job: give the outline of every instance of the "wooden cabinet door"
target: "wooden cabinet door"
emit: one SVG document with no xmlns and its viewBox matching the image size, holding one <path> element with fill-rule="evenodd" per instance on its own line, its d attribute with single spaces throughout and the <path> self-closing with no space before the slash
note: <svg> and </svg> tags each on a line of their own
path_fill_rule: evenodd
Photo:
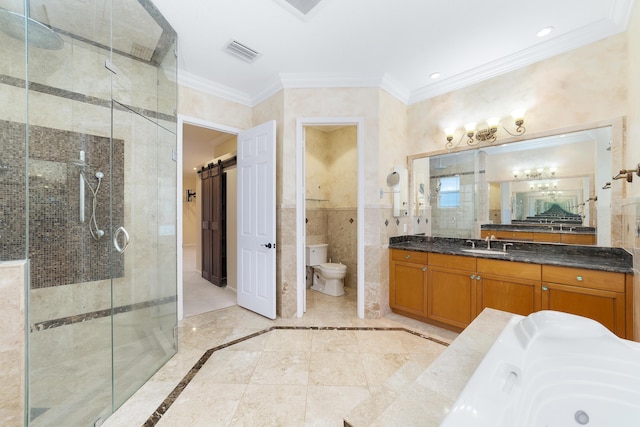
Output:
<svg viewBox="0 0 640 427">
<path fill-rule="evenodd" d="M 476 317 L 475 308 L 475 287 L 476 285 L 475 274 L 471 272 L 440 267 L 435 267 L 429 266 L 429 274 L 427 290 L 427 299 L 428 305 L 427 318 L 445 323 L 462 328 L 466 327 Z"/>
<path fill-rule="evenodd" d="M 478 283 L 477 290 L 477 312 L 479 313 L 486 307 L 502 310 L 526 316 L 532 312 L 540 310 L 541 266 L 537 264 L 524 263 L 490 259 L 478 259 L 477 274 Z"/>
<path fill-rule="evenodd" d="M 427 269 L 426 265 L 417 264 L 405 262 L 392 261 L 390 268 L 390 307 L 421 316 L 426 316 L 426 303 Z"/>
<path fill-rule="evenodd" d="M 623 293 L 609 291 L 584 287 L 579 287 L 553 283 L 542 283 L 542 309 L 561 311 L 578 315 L 596 320 L 620 337 L 625 338 L 625 298 Z"/>
<path fill-rule="evenodd" d="M 477 292 L 477 312 L 480 313 L 483 309 L 488 307 L 521 315 L 526 316 L 536 311 L 540 310 L 540 282 L 520 280 L 497 276 L 485 275 L 479 275 L 481 278 L 478 283 Z"/>
</svg>

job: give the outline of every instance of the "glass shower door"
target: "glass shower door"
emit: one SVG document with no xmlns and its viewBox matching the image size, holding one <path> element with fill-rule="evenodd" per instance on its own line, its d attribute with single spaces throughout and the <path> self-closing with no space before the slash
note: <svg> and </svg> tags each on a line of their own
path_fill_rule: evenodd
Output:
<svg viewBox="0 0 640 427">
<path fill-rule="evenodd" d="M 176 300 L 175 182 L 176 164 L 171 159 L 171 143 L 175 144 L 175 135 L 166 136 L 167 131 L 149 119 L 131 110 L 121 109 L 122 105 L 114 100 L 114 134 L 118 134 L 118 127 L 131 132 L 131 140 L 124 140 L 125 169 L 122 177 L 124 185 L 123 216 L 118 215 L 118 200 L 113 200 L 113 229 L 112 286 L 114 311 L 113 320 L 113 362 L 114 404 L 117 408 L 156 372 L 176 351 L 176 339 L 173 332 L 177 317 Z"/>
<path fill-rule="evenodd" d="M 128 57 L 112 53 L 112 112 L 113 170 L 112 177 L 114 190 L 123 187 L 123 198 L 112 197 L 112 291 L 114 311 L 113 320 L 113 399 L 115 409 L 124 402 L 158 370 L 177 351 L 177 338 L 173 335 L 177 321 L 177 303 L 176 180 L 177 167 L 175 126 L 176 121 L 175 58 L 173 48 L 175 35 L 170 28 L 162 28 L 157 16 L 134 20 L 128 19 L 131 9 L 113 2 L 113 44 L 118 45 L 129 39 L 133 44 L 141 35 L 157 34 L 160 39 L 153 52 L 136 51 L 146 59 L 133 61 Z M 136 8 L 152 6 L 146 3 L 135 4 Z M 116 169 L 120 163 L 123 167 L 119 173 Z"/>
</svg>

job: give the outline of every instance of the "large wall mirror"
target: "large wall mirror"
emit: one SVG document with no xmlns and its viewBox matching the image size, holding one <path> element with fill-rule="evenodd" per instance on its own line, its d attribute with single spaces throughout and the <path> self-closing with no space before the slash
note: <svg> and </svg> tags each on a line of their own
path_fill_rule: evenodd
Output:
<svg viewBox="0 0 640 427">
<path fill-rule="evenodd" d="M 485 235 L 484 230 L 533 230 L 550 235 L 563 236 L 567 240 L 543 240 L 539 241 L 619 246 L 620 229 L 621 225 L 615 201 L 621 199 L 622 183 L 612 181 L 613 172 L 621 168 L 622 123 L 622 119 L 606 124 L 543 134 L 505 144 L 485 146 L 475 149 L 429 156 L 422 155 L 410 156 L 411 204 L 415 230 L 437 237 L 480 238 Z M 585 243 L 586 235 L 591 235 L 591 243 Z M 513 240 L 531 240 L 531 236 L 523 239 L 515 236 Z"/>
</svg>

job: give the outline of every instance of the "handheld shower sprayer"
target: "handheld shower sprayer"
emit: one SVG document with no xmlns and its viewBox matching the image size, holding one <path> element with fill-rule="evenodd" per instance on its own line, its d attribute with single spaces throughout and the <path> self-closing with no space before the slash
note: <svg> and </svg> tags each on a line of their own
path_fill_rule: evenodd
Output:
<svg viewBox="0 0 640 427">
<path fill-rule="evenodd" d="M 105 176 L 103 172 L 97 171 L 94 175 L 98 181 L 95 190 L 85 174 L 85 169 L 88 166 L 85 160 L 85 154 L 84 150 L 80 150 L 79 159 L 74 159 L 69 162 L 79 168 L 80 182 L 80 197 L 79 206 L 80 204 L 79 219 L 80 223 L 84 223 L 85 219 L 84 209 L 85 201 L 84 195 L 85 189 L 85 183 L 90 189 L 92 196 L 92 211 L 91 218 L 89 222 L 89 230 L 92 237 L 96 241 L 105 235 L 105 231 L 98 227 L 96 219 L 97 200 L 97 196 L 101 183 Z"/>
<path fill-rule="evenodd" d="M 104 230 L 100 229 L 97 224 L 96 218 L 97 198 L 98 191 L 100 187 L 104 174 L 99 171 L 95 173 L 95 176 L 98 181 L 95 190 L 93 188 L 86 178 L 82 171 L 82 176 L 86 182 L 92 194 L 92 213 L 91 218 L 89 224 L 89 230 L 92 236 L 96 241 L 105 235 Z"/>
</svg>

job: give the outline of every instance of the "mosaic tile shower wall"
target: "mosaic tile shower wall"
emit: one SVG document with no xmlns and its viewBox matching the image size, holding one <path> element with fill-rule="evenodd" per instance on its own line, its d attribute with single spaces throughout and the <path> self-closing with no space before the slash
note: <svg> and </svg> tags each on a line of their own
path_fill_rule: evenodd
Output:
<svg viewBox="0 0 640 427">
<path fill-rule="evenodd" d="M 124 224 L 124 141 L 114 139 L 112 153 L 109 138 L 36 126 L 29 126 L 29 253 L 32 289 L 122 277 L 124 272 L 124 259 L 116 256 L 110 271 L 111 232 L 110 213 L 112 208 L 114 224 Z M 0 146 L 8 147 L 0 159 L 0 256 L 2 260 L 23 259 L 25 252 L 25 145 L 14 141 L 25 141 L 25 124 L 0 120 Z M 89 184 L 95 190 L 98 182 L 95 173 L 99 171 L 104 174 L 97 196 L 95 217 L 98 227 L 105 231 L 105 235 L 97 241 L 92 238 L 88 227 L 91 219 L 93 197 Z M 80 150 L 85 152 L 86 165 L 84 169 L 89 185 L 85 184 L 84 204 L 85 220 L 81 223 L 79 210 L 80 196 L 80 167 L 71 162 L 80 159 Z M 110 168 L 110 160 L 112 154 L 113 160 Z"/>
</svg>

